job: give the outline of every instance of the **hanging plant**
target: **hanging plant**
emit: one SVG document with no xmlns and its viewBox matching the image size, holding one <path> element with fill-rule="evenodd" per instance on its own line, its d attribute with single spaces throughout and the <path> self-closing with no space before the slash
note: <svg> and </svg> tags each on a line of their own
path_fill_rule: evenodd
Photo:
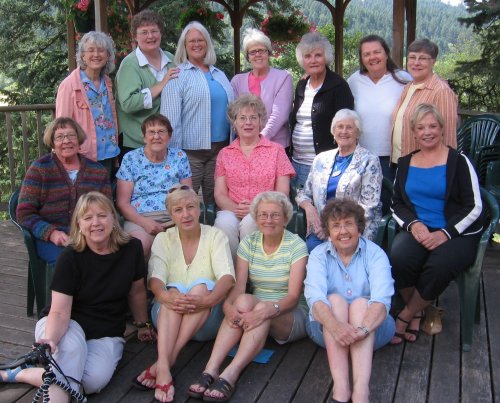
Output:
<svg viewBox="0 0 500 403">
<path fill-rule="evenodd" d="M 224 20 L 224 14 L 220 12 L 216 12 L 205 6 L 201 6 L 192 6 L 183 10 L 179 18 L 178 24 L 178 28 L 182 30 L 189 22 L 197 21 L 204 25 L 210 34 L 212 39 L 218 42 L 223 42 L 225 39 L 224 31 L 226 27 Z"/>
<path fill-rule="evenodd" d="M 94 14 L 93 9 L 93 0 L 65 0 L 64 3 L 66 11 L 66 18 L 69 20 L 73 20 L 75 27 L 76 32 L 83 34 L 92 30 L 95 28 Z"/>
<path fill-rule="evenodd" d="M 291 43 L 298 43 L 303 35 L 309 32 L 316 30 L 314 23 L 308 21 L 307 17 L 300 12 L 296 12 L 288 16 L 278 13 L 273 13 L 269 11 L 267 17 L 261 22 L 261 30 L 271 39 L 275 53 L 279 54 L 283 53 L 286 44 Z"/>
</svg>

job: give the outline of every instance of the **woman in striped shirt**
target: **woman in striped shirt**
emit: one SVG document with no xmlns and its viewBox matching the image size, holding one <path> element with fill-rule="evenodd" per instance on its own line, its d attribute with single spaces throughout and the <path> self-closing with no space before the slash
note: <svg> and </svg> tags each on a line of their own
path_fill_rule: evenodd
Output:
<svg viewBox="0 0 500 403">
<path fill-rule="evenodd" d="M 307 310 L 302 293 L 302 287 L 307 259 L 307 251 L 305 243 L 296 235 L 284 229 L 292 216 L 292 207 L 287 197 L 279 192 L 269 191 L 256 196 L 252 203 L 250 211 L 259 229 L 245 238 L 239 245 L 236 267 L 236 283 L 225 302 L 223 307 L 225 318 L 219 330 L 211 356 L 201 376 L 189 389 L 188 394 L 193 397 L 202 398 L 206 401 L 229 401 L 233 393 L 236 382 L 243 370 L 263 348 L 268 334 L 281 344 L 296 340 L 305 336 L 305 321 Z M 236 355 L 230 364 L 220 373 L 220 367 L 228 353 L 239 341 L 239 346 Z M 253 293 L 245 293 L 248 279 Z"/>
</svg>

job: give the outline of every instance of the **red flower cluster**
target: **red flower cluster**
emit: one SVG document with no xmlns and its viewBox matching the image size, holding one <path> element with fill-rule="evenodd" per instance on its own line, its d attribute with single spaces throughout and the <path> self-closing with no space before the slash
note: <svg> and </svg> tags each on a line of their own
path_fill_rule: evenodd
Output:
<svg viewBox="0 0 500 403">
<path fill-rule="evenodd" d="M 90 4 L 90 0 L 78 0 L 77 4 L 74 7 L 83 12 L 86 12 L 88 9 Z"/>
<path fill-rule="evenodd" d="M 218 11 L 215 15 L 216 18 L 220 20 L 223 20 L 224 18 L 224 17 L 223 13 L 219 12 Z"/>
</svg>

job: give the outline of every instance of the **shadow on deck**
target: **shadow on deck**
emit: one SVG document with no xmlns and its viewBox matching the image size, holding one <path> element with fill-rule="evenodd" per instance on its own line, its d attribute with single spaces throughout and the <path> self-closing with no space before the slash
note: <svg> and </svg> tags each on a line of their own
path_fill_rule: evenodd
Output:
<svg viewBox="0 0 500 403">
<path fill-rule="evenodd" d="M 375 353 L 370 388 L 372 402 L 491 402 L 499 400 L 500 381 L 500 313 L 500 246 L 488 248 L 483 267 L 481 301 L 481 323 L 475 326 L 472 352 L 462 353 L 460 346 L 460 325 L 458 292 L 456 284 L 452 283 L 437 302 L 445 311 L 442 334 L 432 337 L 422 334 L 417 343 L 397 346 L 388 346 Z M 332 383 L 325 352 L 310 341 L 306 339 L 283 347 L 270 340 L 266 347 L 276 351 L 268 364 L 250 364 L 241 376 L 231 402 L 273 402 L 321 403 L 329 401 Z M 34 318 L 26 318 L 26 297 L 27 255 L 19 231 L 9 221 L 0 221 L 0 351 L 0 362 L 7 362 L 28 352 L 33 341 Z M 124 355 L 111 382 L 100 394 L 90 396 L 88 402 L 153 402 L 153 392 L 140 392 L 131 387 L 131 379 L 156 359 L 156 346 L 142 344 L 131 338 L 126 345 Z M 176 402 L 196 402 L 186 395 L 187 387 L 202 371 L 211 351 L 212 343 L 191 342 L 182 352 L 173 370 L 176 381 Z M 25 385 L 0 385 L 0 402 L 31 402 L 35 390 Z"/>
</svg>

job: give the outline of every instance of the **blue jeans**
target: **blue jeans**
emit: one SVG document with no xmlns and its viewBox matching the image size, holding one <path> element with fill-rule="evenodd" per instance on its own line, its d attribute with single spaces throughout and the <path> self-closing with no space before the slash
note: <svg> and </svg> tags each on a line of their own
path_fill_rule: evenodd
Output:
<svg viewBox="0 0 500 403">
<path fill-rule="evenodd" d="M 310 169 L 311 165 L 304 164 L 298 163 L 292 160 L 292 164 L 295 170 L 296 174 L 296 175 L 292 180 L 292 185 L 296 187 L 297 189 L 302 188 L 303 188 L 309 174 Z"/>
<path fill-rule="evenodd" d="M 37 253 L 39 257 L 50 265 L 55 265 L 57 259 L 60 253 L 63 251 L 64 247 L 62 246 L 58 246 L 53 243 L 49 241 L 45 241 L 37 238 L 35 238 L 35 242 Z"/>
<path fill-rule="evenodd" d="M 395 333 L 395 322 L 391 315 L 387 315 L 386 319 L 385 319 L 375 331 L 375 335 L 374 350 L 378 349 L 389 343 Z M 319 322 L 312 320 L 306 320 L 306 331 L 310 339 L 314 342 L 321 347 L 325 348 L 325 345 L 323 335 L 323 326 Z"/>
</svg>

